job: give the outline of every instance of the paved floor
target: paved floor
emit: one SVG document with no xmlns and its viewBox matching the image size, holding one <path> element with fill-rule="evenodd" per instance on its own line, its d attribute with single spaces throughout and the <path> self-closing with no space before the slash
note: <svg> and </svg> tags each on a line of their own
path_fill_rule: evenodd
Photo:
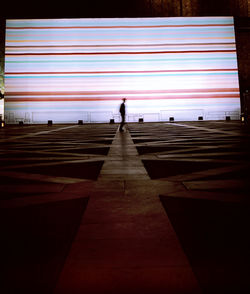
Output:
<svg viewBox="0 0 250 294">
<path fill-rule="evenodd" d="M 0 179 L 1 279 L 1 293 L 71 294 L 120 293 L 184 294 L 207 293 L 249 293 L 250 239 L 249 235 L 250 215 L 249 195 L 250 139 L 249 130 L 239 122 L 215 122 L 152 123 L 128 124 L 124 133 L 117 132 L 118 124 L 33 126 L 10 126 L 0 130 Z"/>
</svg>

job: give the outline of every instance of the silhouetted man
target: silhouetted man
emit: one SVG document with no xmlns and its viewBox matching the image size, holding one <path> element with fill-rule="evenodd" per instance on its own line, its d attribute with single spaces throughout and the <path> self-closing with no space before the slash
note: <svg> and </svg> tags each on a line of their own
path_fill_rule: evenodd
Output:
<svg viewBox="0 0 250 294">
<path fill-rule="evenodd" d="M 125 131 L 123 129 L 123 127 L 125 123 L 125 117 L 126 111 L 125 107 L 126 108 L 125 106 L 126 98 L 123 98 L 123 103 L 121 103 L 120 108 L 121 120 L 122 118 L 119 130 L 121 132 Z"/>
</svg>

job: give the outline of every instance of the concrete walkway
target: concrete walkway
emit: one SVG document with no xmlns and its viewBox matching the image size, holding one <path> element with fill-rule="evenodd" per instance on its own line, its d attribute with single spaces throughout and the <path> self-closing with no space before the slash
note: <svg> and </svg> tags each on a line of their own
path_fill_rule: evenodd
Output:
<svg viewBox="0 0 250 294">
<path fill-rule="evenodd" d="M 178 184 L 155 181 L 151 181 L 139 157 L 134 144 L 128 131 L 121 133 L 117 132 L 109 152 L 94 188 L 90 194 L 90 199 L 78 232 L 65 264 L 56 288 L 55 294 L 110 293 L 122 294 L 133 293 L 171 294 L 178 293 L 200 293 L 199 287 L 191 268 L 158 197 L 159 193 L 166 190 L 173 191 L 184 190 Z"/>
</svg>

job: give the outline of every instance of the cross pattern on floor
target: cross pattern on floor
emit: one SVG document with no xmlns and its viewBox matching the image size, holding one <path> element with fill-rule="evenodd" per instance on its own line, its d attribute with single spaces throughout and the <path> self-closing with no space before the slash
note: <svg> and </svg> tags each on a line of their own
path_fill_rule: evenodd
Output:
<svg viewBox="0 0 250 294">
<path fill-rule="evenodd" d="M 142 293 L 167 294 L 226 293 L 249 293 L 249 253 L 250 239 L 247 233 L 250 224 L 249 191 L 250 141 L 249 130 L 238 121 L 224 121 L 202 122 L 156 123 L 130 123 L 126 125 L 125 132 L 119 133 L 117 124 L 53 125 L 8 126 L 0 130 L 0 192 L 0 215 L 2 276 L 4 280 L 0 287 L 3 293 L 15 293 L 20 292 L 41 294 L 48 293 L 60 294 L 105 293 L 113 294 Z"/>
</svg>

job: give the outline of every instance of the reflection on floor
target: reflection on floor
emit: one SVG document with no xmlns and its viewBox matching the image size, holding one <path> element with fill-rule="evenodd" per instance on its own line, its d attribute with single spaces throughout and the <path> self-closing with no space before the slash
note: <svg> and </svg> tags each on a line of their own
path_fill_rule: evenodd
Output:
<svg viewBox="0 0 250 294">
<path fill-rule="evenodd" d="M 9 126 L 0 130 L 0 178 L 1 282 L 0 287 L 1 293 L 71 294 L 120 293 L 189 294 L 202 293 L 249 293 L 250 238 L 248 232 L 250 221 L 249 182 L 250 152 L 250 131 L 238 122 L 198 122 L 128 124 L 124 133 L 119 133 L 117 124 L 32 126 Z"/>
</svg>

